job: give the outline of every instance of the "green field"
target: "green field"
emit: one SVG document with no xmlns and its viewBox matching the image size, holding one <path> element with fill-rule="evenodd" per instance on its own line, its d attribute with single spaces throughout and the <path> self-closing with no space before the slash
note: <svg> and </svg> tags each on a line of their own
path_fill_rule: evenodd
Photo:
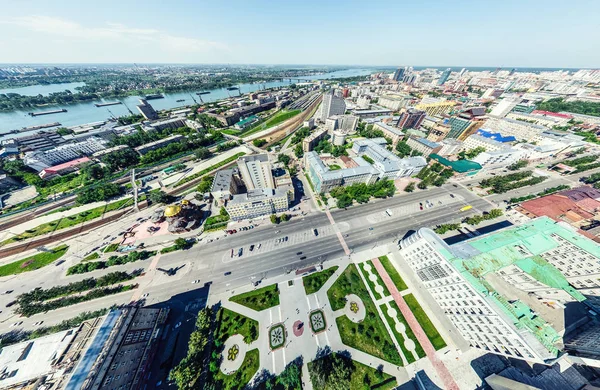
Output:
<svg viewBox="0 0 600 390">
<path fill-rule="evenodd" d="M 230 375 L 223 374 L 219 369 L 214 376 L 214 380 L 219 382 L 219 389 L 234 390 L 246 388 L 248 384 L 260 366 L 259 357 L 259 351 L 256 347 L 255 349 L 248 351 L 245 356 L 241 367 L 234 373 Z"/>
<path fill-rule="evenodd" d="M 402 360 L 386 329 L 382 320 L 379 316 L 375 305 L 372 301 L 366 288 L 360 277 L 358 270 L 354 264 L 350 264 L 344 272 L 327 292 L 332 310 L 338 310 L 344 308 L 347 301 L 345 297 L 349 294 L 354 294 L 360 297 L 365 306 L 366 314 L 365 319 L 360 323 L 354 323 L 345 315 L 337 318 L 336 320 L 342 341 L 345 344 L 372 355 L 395 364 L 402 365 Z"/>
<path fill-rule="evenodd" d="M 279 305 L 279 292 L 277 284 L 273 284 L 268 286 L 231 297 L 229 300 L 257 311 L 261 311 L 271 307 Z"/>
<path fill-rule="evenodd" d="M 83 262 L 93 260 L 100 258 L 100 256 L 97 252 L 93 252 L 93 253 L 89 255 L 82 259 Z"/>
<path fill-rule="evenodd" d="M 0 246 L 6 245 L 53 232 L 59 230 L 71 227 L 100 217 L 106 213 L 117 210 L 130 204 L 133 204 L 133 199 L 129 198 L 130 199 L 125 199 L 92 209 L 77 214 L 39 225 L 22 233 L 4 241 L 0 242 Z"/>
<path fill-rule="evenodd" d="M 400 275 L 387 256 L 383 256 L 378 258 L 399 291 L 403 291 L 409 288 L 407 286 Z"/>
<path fill-rule="evenodd" d="M 252 319 L 225 308 L 222 308 L 217 315 L 219 319 L 219 326 L 215 333 L 215 339 L 223 343 L 232 335 L 239 334 L 243 336 L 246 343 L 250 343 L 258 339 L 258 322 Z"/>
<path fill-rule="evenodd" d="M 189 176 L 187 176 L 183 179 L 177 182 L 173 187 L 178 187 L 184 184 L 202 176 L 218 168 L 228 164 L 236 160 L 247 153 L 241 152 L 232 156 L 201 171 Z"/>
<path fill-rule="evenodd" d="M 282 110 L 280 111 L 265 121 L 241 133 L 240 132 L 240 136 L 247 136 L 252 134 L 275 126 L 299 114 L 302 111 L 298 109 L 299 110 L 290 110 L 292 111 Z"/>
<path fill-rule="evenodd" d="M 307 295 L 317 292 L 320 289 L 339 267 L 335 266 L 303 277 L 303 284 L 305 291 Z"/>
<path fill-rule="evenodd" d="M 47 252 L 43 252 L 2 266 L 0 266 L 0 276 L 12 275 L 35 270 L 48 265 L 58 259 L 66 253 L 69 247 L 66 245 L 61 245 Z"/>
<path fill-rule="evenodd" d="M 405 301 L 413 313 L 419 323 L 423 329 L 435 349 L 438 350 L 446 346 L 445 342 L 433 324 L 416 299 L 412 294 L 408 294 L 403 297 Z"/>
</svg>

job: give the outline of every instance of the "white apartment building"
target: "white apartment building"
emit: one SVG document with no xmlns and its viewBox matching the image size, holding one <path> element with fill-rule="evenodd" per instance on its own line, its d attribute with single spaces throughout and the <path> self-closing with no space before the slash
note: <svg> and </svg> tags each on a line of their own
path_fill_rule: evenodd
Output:
<svg viewBox="0 0 600 390">
<path fill-rule="evenodd" d="M 490 115 L 496 117 L 501 118 L 505 117 L 509 113 L 510 113 L 515 106 L 520 103 L 522 99 L 518 97 L 510 97 L 503 99 L 494 107 L 490 113 Z"/>
<path fill-rule="evenodd" d="M 506 149 L 510 146 L 504 143 L 476 134 L 472 134 L 464 140 L 463 146 L 462 150 L 469 150 L 481 147 L 485 148 L 487 152 L 492 152 L 500 150 Z"/>
<path fill-rule="evenodd" d="M 256 189 L 275 188 L 273 177 L 271 164 L 269 160 L 268 154 L 258 154 L 254 155 L 249 155 L 238 158 L 237 163 L 240 173 L 248 191 Z"/>
<path fill-rule="evenodd" d="M 395 148 L 398 142 L 403 139 L 405 134 L 398 128 L 387 124 L 382 122 L 376 121 L 373 125 L 374 129 L 383 131 L 385 137 L 392 139 L 392 147 Z"/>
<path fill-rule="evenodd" d="M 373 166 L 379 173 L 379 178 L 382 179 L 386 178 L 390 179 L 394 179 L 398 177 L 409 177 L 419 173 L 421 169 L 427 165 L 427 161 L 424 157 L 420 156 L 405 158 L 401 159 L 396 155 L 386 149 L 387 141 L 383 138 L 375 138 L 371 139 L 365 139 L 354 141 L 352 149 L 359 157 L 366 156 L 373 161 Z"/>
<path fill-rule="evenodd" d="M 482 127 L 488 130 L 499 132 L 505 136 L 512 136 L 519 140 L 524 140 L 531 143 L 540 134 L 548 129 L 543 126 L 530 123 L 507 118 L 501 118 L 489 117 Z"/>
<path fill-rule="evenodd" d="M 555 316 L 564 316 L 565 305 L 570 304 L 570 310 L 580 309 L 584 318 L 587 312 L 586 297 L 599 295 L 600 249 L 597 243 L 546 217 L 541 217 L 520 226 L 508 228 L 450 246 L 431 230 L 423 228 L 400 242 L 400 254 L 459 332 L 473 347 L 509 357 L 522 359 L 537 363 L 552 363 L 560 354 L 561 343 L 565 325 L 562 321 L 554 321 Z"/>
<path fill-rule="evenodd" d="M 551 128 L 554 126 L 563 126 L 570 120 L 567 118 L 563 118 L 555 116 L 549 116 L 530 114 L 510 112 L 506 117 L 510 119 L 520 120 L 544 126 Z"/>
<path fill-rule="evenodd" d="M 437 153 L 438 155 L 443 156 L 454 155 L 460 152 L 463 147 L 463 142 L 455 139 L 445 139 L 440 141 L 441 149 Z"/>
<path fill-rule="evenodd" d="M 273 214 L 287 211 L 289 207 L 290 195 L 287 189 L 283 188 L 263 188 L 250 190 L 246 193 L 232 195 L 231 199 L 227 201 L 225 208 L 231 219 L 235 221 L 254 218 L 261 216 Z"/>
<path fill-rule="evenodd" d="M 368 95 L 362 95 L 358 97 L 356 103 L 359 109 L 368 109 L 371 103 L 371 97 Z"/>
</svg>

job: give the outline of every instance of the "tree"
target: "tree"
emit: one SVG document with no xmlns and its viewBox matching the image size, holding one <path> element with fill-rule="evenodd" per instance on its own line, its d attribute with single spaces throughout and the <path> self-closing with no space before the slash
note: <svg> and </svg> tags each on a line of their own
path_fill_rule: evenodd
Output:
<svg viewBox="0 0 600 390">
<path fill-rule="evenodd" d="M 149 196 L 150 200 L 154 203 L 161 203 L 165 204 L 170 202 L 171 197 L 164 192 L 160 190 L 156 191 L 151 191 Z"/>
<path fill-rule="evenodd" d="M 290 216 L 289 215 L 284 213 L 284 214 L 281 215 L 281 221 L 283 222 L 287 222 L 290 218 Z"/>
<path fill-rule="evenodd" d="M 299 144 L 295 146 L 294 150 L 294 154 L 295 154 L 297 158 L 299 158 L 303 157 L 304 152 L 303 149 L 302 144 Z"/>
<path fill-rule="evenodd" d="M 398 152 L 399 157 L 403 158 L 410 155 L 411 151 L 412 151 L 410 147 L 406 142 L 402 141 L 396 145 L 396 149 Z"/>
<path fill-rule="evenodd" d="M 174 243 L 174 245 L 178 251 L 179 250 L 187 249 L 189 245 L 188 241 L 183 238 L 177 238 Z"/>
<path fill-rule="evenodd" d="M 419 189 L 423 189 L 423 190 L 427 188 L 427 185 L 425 181 L 422 181 L 418 183 L 417 186 Z"/>
<path fill-rule="evenodd" d="M 347 194 L 345 194 L 337 198 L 337 207 L 340 208 L 345 208 L 351 206 L 353 201 L 352 198 Z"/>
<path fill-rule="evenodd" d="M 415 182 L 410 182 L 404 189 L 404 191 L 410 193 L 414 191 L 415 187 Z"/>
<path fill-rule="evenodd" d="M 270 219 L 271 223 L 275 224 L 279 224 L 280 222 L 280 221 L 279 217 L 274 214 L 273 213 L 270 217 Z"/>
<path fill-rule="evenodd" d="M 253 145 L 256 147 L 261 147 L 267 143 L 268 142 L 264 139 L 257 139 L 253 140 Z"/>
<path fill-rule="evenodd" d="M 490 220 L 491 219 L 497 218 L 503 215 L 503 213 L 501 209 L 491 209 L 488 214 L 487 214 Z"/>
<path fill-rule="evenodd" d="M 197 159 L 201 159 L 201 160 L 209 158 L 212 154 L 207 147 L 201 147 L 194 150 L 194 154 Z"/>
<path fill-rule="evenodd" d="M 279 154 L 278 157 L 278 162 L 280 162 L 284 164 L 286 166 L 288 165 L 290 161 L 290 157 L 288 155 L 284 154 Z"/>
<path fill-rule="evenodd" d="M 103 168 L 99 165 L 97 164 L 92 164 L 94 165 L 89 165 L 84 168 L 83 168 L 81 173 L 85 175 L 85 176 L 95 180 L 99 180 L 103 178 L 105 176 L 105 172 Z"/>
<path fill-rule="evenodd" d="M 196 190 L 200 193 L 205 193 L 210 191 L 211 190 L 214 179 L 214 177 L 212 176 L 205 176 L 198 185 Z"/>
<path fill-rule="evenodd" d="M 219 214 L 224 217 L 229 217 L 229 215 L 225 208 L 226 207 L 221 207 L 220 210 Z"/>
<path fill-rule="evenodd" d="M 105 201 L 116 196 L 121 194 L 122 190 L 119 186 L 113 183 L 106 183 L 101 186 L 91 187 L 85 188 L 78 193 L 76 201 L 77 204 L 86 204 L 94 202 Z"/>
</svg>

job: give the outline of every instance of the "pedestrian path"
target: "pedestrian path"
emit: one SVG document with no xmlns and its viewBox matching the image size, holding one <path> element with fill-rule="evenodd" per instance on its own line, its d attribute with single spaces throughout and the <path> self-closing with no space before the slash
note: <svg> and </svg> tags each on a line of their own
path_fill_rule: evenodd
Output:
<svg viewBox="0 0 600 390">
<path fill-rule="evenodd" d="M 444 388 L 448 390 L 460 389 L 454 379 L 446 367 L 436 355 L 436 351 L 405 301 L 381 263 L 378 258 L 372 259 L 374 265 L 386 286 L 392 295 L 401 312 L 426 354 L 444 384 Z"/>
</svg>

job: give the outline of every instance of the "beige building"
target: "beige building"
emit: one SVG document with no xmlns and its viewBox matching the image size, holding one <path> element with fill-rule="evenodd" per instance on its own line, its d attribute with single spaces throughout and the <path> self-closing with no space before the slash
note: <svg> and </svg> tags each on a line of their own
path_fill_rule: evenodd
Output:
<svg viewBox="0 0 600 390">
<path fill-rule="evenodd" d="M 414 108 L 421 110 L 426 112 L 428 116 L 433 116 L 447 114 L 452 110 L 456 103 L 452 101 L 439 101 L 441 102 L 427 103 L 421 103 L 417 104 Z"/>
<path fill-rule="evenodd" d="M 435 142 L 423 138 L 409 137 L 406 142 L 410 148 L 419 152 L 425 157 L 429 156 L 432 153 L 437 153 L 442 147 L 441 145 Z"/>
<path fill-rule="evenodd" d="M 327 135 L 328 129 L 326 128 L 318 128 L 312 134 L 304 139 L 302 144 L 304 153 L 306 153 L 313 150 L 313 149 L 319 142 L 321 140 Z"/>
<path fill-rule="evenodd" d="M 407 107 L 412 99 L 411 95 L 381 95 L 378 101 L 378 105 L 388 108 L 394 111 L 398 111 L 402 108 Z"/>
<path fill-rule="evenodd" d="M 281 188 L 267 188 L 250 190 L 246 193 L 242 194 L 233 195 L 225 207 L 231 219 L 235 221 L 239 220 L 255 218 L 261 216 L 287 211 L 294 194 L 287 188 L 283 187 Z"/>
</svg>

